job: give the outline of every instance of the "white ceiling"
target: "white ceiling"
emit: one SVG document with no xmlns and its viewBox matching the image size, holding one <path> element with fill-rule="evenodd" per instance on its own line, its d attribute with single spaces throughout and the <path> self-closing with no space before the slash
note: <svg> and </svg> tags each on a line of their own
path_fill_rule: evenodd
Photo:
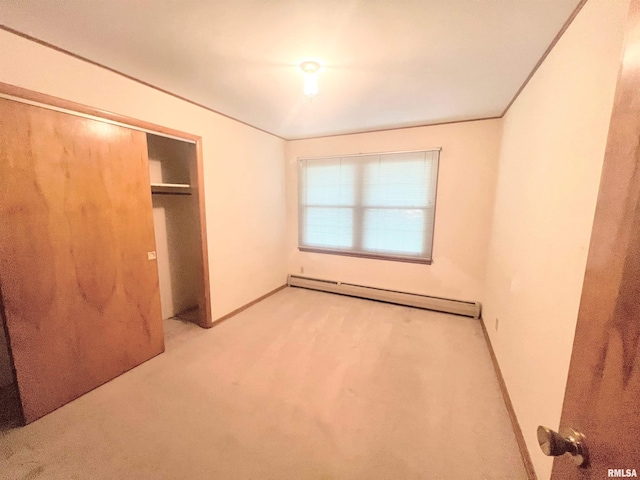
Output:
<svg viewBox="0 0 640 480">
<path fill-rule="evenodd" d="M 1 24 L 181 96 L 259 128 L 288 139 L 500 116 L 577 5 L 579 0 L 157 0 L 0 0 L 0 20 Z M 319 78 L 319 95 L 311 101 L 302 94 L 302 75 L 296 65 L 306 59 L 317 59 L 324 66 Z"/>
</svg>

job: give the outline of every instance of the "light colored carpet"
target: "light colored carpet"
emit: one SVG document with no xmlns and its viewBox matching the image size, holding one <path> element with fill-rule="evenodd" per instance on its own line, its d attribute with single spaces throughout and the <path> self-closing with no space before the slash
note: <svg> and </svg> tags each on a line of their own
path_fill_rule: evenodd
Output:
<svg viewBox="0 0 640 480">
<path fill-rule="evenodd" d="M 526 479 L 525 474 L 478 320 L 470 319 L 289 287 L 209 331 L 175 320 L 167 321 L 167 348 L 166 352 L 28 426 L 0 432 L 0 478 L 7 479 L 297 479 L 404 479 Z"/>
</svg>

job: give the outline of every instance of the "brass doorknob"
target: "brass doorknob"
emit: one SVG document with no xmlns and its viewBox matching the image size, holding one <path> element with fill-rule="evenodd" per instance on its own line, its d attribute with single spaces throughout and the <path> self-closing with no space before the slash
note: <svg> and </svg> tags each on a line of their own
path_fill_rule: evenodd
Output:
<svg viewBox="0 0 640 480">
<path fill-rule="evenodd" d="M 585 442 L 585 436 L 579 432 L 571 428 L 565 427 L 560 429 L 560 434 L 544 426 L 538 426 L 537 432 L 537 436 L 540 447 L 544 454 L 548 456 L 560 456 L 568 452 L 572 456 L 577 466 L 584 467 L 588 467 L 588 453 Z"/>
</svg>

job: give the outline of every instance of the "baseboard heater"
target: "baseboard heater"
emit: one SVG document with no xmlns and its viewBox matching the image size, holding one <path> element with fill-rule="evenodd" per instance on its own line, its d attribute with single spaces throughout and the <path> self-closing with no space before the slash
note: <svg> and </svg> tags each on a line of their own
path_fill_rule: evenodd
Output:
<svg viewBox="0 0 640 480">
<path fill-rule="evenodd" d="M 288 276 L 288 286 L 298 287 L 327 292 L 403 305 L 476 318 L 480 318 L 481 308 L 480 302 L 470 302 L 423 295 L 376 288 L 333 281 L 317 279 L 293 275 Z"/>
</svg>

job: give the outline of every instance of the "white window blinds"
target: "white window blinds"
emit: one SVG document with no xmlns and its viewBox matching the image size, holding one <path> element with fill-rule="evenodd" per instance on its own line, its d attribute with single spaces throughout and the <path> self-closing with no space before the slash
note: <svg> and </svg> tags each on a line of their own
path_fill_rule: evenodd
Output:
<svg viewBox="0 0 640 480">
<path fill-rule="evenodd" d="M 431 262 L 439 150 L 425 151 L 308 159 L 301 159 L 299 167 L 299 246 L 301 250 L 394 259 L 427 263 Z"/>
</svg>

